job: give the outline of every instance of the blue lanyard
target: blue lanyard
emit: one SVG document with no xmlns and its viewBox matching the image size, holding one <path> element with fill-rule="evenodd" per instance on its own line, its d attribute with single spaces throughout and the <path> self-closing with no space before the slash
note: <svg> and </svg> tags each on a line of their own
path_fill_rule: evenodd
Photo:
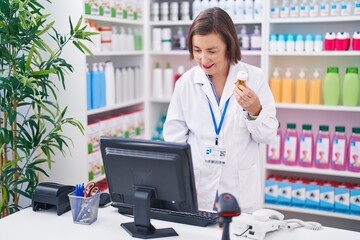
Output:
<svg viewBox="0 0 360 240">
<path fill-rule="evenodd" d="M 208 102 L 212 118 L 215 131 L 216 135 L 215 141 L 215 145 L 218 145 L 218 138 L 225 116 L 229 102 L 230 98 L 226 101 L 224 109 L 222 114 L 221 117 L 220 122 L 218 127 L 217 125 L 214 113 L 212 108 L 210 102 L 209 98 L 207 97 L 208 98 Z"/>
</svg>

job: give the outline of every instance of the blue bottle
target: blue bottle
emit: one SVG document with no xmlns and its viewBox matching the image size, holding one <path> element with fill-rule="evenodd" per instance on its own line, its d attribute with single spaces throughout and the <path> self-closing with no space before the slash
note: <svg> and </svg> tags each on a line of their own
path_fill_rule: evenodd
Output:
<svg viewBox="0 0 360 240">
<path fill-rule="evenodd" d="M 86 72 L 86 78 L 87 94 L 87 110 L 89 110 L 93 109 L 92 102 L 92 82 L 91 73 L 88 68 L 88 66 L 85 67 L 87 67 Z"/>
<path fill-rule="evenodd" d="M 103 70 L 101 67 L 101 63 L 100 65 L 99 63 L 100 69 L 98 68 L 98 64 L 94 62 L 93 66 L 92 77 L 92 105 L 93 109 L 102 108 L 100 107 L 105 107 L 106 103 L 105 92 L 105 75 Z"/>
</svg>

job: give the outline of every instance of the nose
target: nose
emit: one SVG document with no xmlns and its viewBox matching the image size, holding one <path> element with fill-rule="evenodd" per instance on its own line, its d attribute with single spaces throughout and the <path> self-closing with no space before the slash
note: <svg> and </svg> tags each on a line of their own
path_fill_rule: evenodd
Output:
<svg viewBox="0 0 360 240">
<path fill-rule="evenodd" d="M 206 53 L 202 53 L 200 57 L 201 63 L 205 65 L 208 61 L 209 59 Z"/>
</svg>

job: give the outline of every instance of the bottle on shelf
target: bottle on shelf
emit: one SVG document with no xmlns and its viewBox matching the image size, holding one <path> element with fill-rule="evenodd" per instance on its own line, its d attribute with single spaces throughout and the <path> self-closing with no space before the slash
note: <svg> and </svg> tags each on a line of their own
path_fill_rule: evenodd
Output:
<svg viewBox="0 0 360 240">
<path fill-rule="evenodd" d="M 310 0 L 309 9 L 309 16 L 312 17 L 318 17 L 319 15 L 319 1 L 317 0 Z"/>
<path fill-rule="evenodd" d="M 281 94 L 281 102 L 284 103 L 293 103 L 293 102 L 294 96 L 293 98 L 294 92 L 294 81 L 291 76 L 291 69 L 289 68 L 287 68 L 285 74 L 285 76 L 282 81 Z"/>
<path fill-rule="evenodd" d="M 92 104 L 93 102 L 93 109 L 101 108 L 106 106 L 105 87 L 105 74 L 103 70 L 102 63 L 96 64 L 98 63 L 94 63 L 92 69 L 92 94 L 93 99 Z"/>
<path fill-rule="evenodd" d="M 297 164 L 298 154 L 298 135 L 296 131 L 296 124 L 292 123 L 287 123 L 287 128 L 284 135 L 283 156 L 283 164 L 293 166 Z"/>
<path fill-rule="evenodd" d="M 313 52 L 314 50 L 314 42 L 313 35 L 311 34 L 306 34 L 305 39 L 305 52 Z"/>
<path fill-rule="evenodd" d="M 295 50 L 295 38 L 293 34 L 289 34 L 287 35 L 286 46 L 286 51 L 289 52 L 294 52 Z"/>
<path fill-rule="evenodd" d="M 277 40 L 278 42 L 277 35 L 275 34 L 271 34 L 269 40 L 269 50 L 270 52 L 274 52 L 277 51 Z"/>
<path fill-rule="evenodd" d="M 322 34 L 316 34 L 314 40 L 314 50 L 315 52 L 319 52 L 323 51 L 323 38 Z"/>
<path fill-rule="evenodd" d="M 340 0 L 332 0 L 330 6 L 330 16 L 335 17 L 335 16 L 339 16 L 340 14 Z"/>
<path fill-rule="evenodd" d="M 155 67 L 153 70 L 153 76 L 152 93 L 152 97 L 158 99 L 162 99 L 163 97 L 163 81 L 162 70 L 160 65 L 161 64 L 157 62 L 155 65 Z"/>
<path fill-rule="evenodd" d="M 328 168 L 330 163 L 331 143 L 329 129 L 330 128 L 326 125 L 320 125 L 319 127 L 319 131 L 316 138 L 315 151 L 315 167 L 323 169 Z"/>
<path fill-rule="evenodd" d="M 93 108 L 92 105 L 92 95 L 91 91 L 92 85 L 91 72 L 89 70 L 88 65 L 86 65 L 86 78 L 87 94 L 87 110 L 91 110 Z"/>
<path fill-rule="evenodd" d="M 322 0 L 320 4 L 320 16 L 322 17 L 326 17 L 330 15 L 330 5 L 329 0 Z"/>
<path fill-rule="evenodd" d="M 351 7 L 351 1 L 349 0 L 342 0 L 341 4 L 340 5 L 340 15 L 343 16 L 350 16 L 352 14 Z"/>
<path fill-rule="evenodd" d="M 244 25 L 241 26 L 240 34 L 238 34 L 238 38 L 240 43 L 240 46 L 241 50 L 249 50 L 250 48 L 250 38 L 248 34 L 247 35 L 246 26 Z"/>
<path fill-rule="evenodd" d="M 332 142 L 331 167 L 332 169 L 339 170 L 346 170 L 347 164 L 347 150 L 346 152 L 347 145 L 347 141 L 345 133 L 345 127 L 343 126 L 336 126 L 334 136 Z"/>
<path fill-rule="evenodd" d="M 352 50 L 355 51 L 360 50 L 360 31 L 356 31 L 358 32 L 354 32 L 352 38 Z M 360 1 L 359 4 L 360 5 Z M 358 7 L 360 8 L 360 6 Z"/>
<path fill-rule="evenodd" d="M 283 34 L 279 34 L 278 37 L 277 41 L 277 45 L 276 50 L 279 52 L 284 52 L 286 50 L 286 46 L 285 35 Z"/>
<path fill-rule="evenodd" d="M 335 49 L 338 51 L 345 51 L 349 50 L 350 44 L 350 34 L 347 32 L 338 32 L 336 36 L 335 45 Z"/>
<path fill-rule="evenodd" d="M 314 70 L 313 77 L 310 81 L 309 86 L 309 104 L 312 104 L 317 105 L 321 104 L 322 94 L 322 81 L 319 76 L 320 76 L 319 71 L 321 70 L 317 68 Z"/>
<path fill-rule="evenodd" d="M 280 6 L 280 17 L 283 18 L 288 18 L 289 16 L 289 1 L 287 0 L 282 0 Z"/>
<path fill-rule="evenodd" d="M 359 16 L 360 14 L 360 0 L 355 0 L 353 6 L 353 15 L 355 16 Z"/>
<path fill-rule="evenodd" d="M 201 4 L 200 0 L 194 0 L 192 4 L 192 19 L 195 19 L 198 15 L 200 12 L 201 8 Z"/>
<path fill-rule="evenodd" d="M 254 28 L 254 30 L 253 34 L 250 35 L 250 46 L 251 50 L 261 50 L 261 46 L 262 44 L 261 39 L 261 35 L 259 27 L 259 25 L 255 25 Z"/>
<path fill-rule="evenodd" d="M 270 88 L 274 97 L 274 99 L 276 103 L 280 103 L 281 99 L 281 86 L 282 81 L 280 77 L 278 76 L 280 75 L 279 72 L 280 68 L 276 67 L 275 67 L 271 78 L 270 79 Z"/>
<path fill-rule="evenodd" d="M 297 52 L 304 52 L 305 48 L 305 43 L 304 36 L 302 34 L 298 34 L 296 35 L 295 50 Z"/>
<path fill-rule="evenodd" d="M 312 125 L 308 124 L 303 124 L 302 129 L 302 131 L 300 135 L 299 146 L 299 160 L 298 165 L 299 165 L 303 167 L 312 167 L 313 165 L 314 151 L 314 139 L 312 131 Z"/>
<path fill-rule="evenodd" d="M 282 151 L 283 145 L 282 147 L 283 142 L 282 135 L 280 128 L 280 124 L 279 124 L 276 137 L 267 145 L 267 163 L 274 164 L 280 164 L 281 162 Z"/>
<path fill-rule="evenodd" d="M 344 78 L 342 92 L 342 101 L 344 106 L 358 106 L 359 102 L 360 86 L 360 82 L 358 74 L 358 68 L 356 67 L 347 67 L 346 69 L 346 73 Z"/>
<path fill-rule="evenodd" d="M 177 72 L 174 77 L 174 87 L 176 82 L 179 78 L 180 78 L 185 71 L 185 69 L 183 65 L 179 65 L 177 69 Z"/>
<path fill-rule="evenodd" d="M 305 78 L 305 73 L 306 69 L 302 68 L 301 68 L 299 73 L 299 77 L 295 82 L 295 103 L 298 104 L 307 104 L 308 102 L 308 79 Z"/>
<path fill-rule="evenodd" d="M 174 84 L 173 78 L 174 76 L 173 70 L 170 63 L 168 63 L 170 62 L 166 63 L 166 67 L 164 71 L 164 98 L 166 99 L 170 99 L 172 95 L 174 86 L 173 84 Z"/>
<path fill-rule="evenodd" d="M 280 16 L 280 1 L 278 0 L 273 0 L 269 3 L 271 4 L 270 10 L 270 14 L 271 18 L 279 18 Z"/>
<path fill-rule="evenodd" d="M 115 72 L 113 64 L 111 61 L 106 61 L 105 64 L 105 81 L 106 91 L 105 89 L 106 95 L 106 105 L 107 107 L 111 107 L 115 105 L 116 100 L 115 93 Z"/>
<path fill-rule="evenodd" d="M 290 17 L 299 17 L 299 0 L 292 0 L 290 4 Z"/>
<path fill-rule="evenodd" d="M 309 5 L 308 0 L 302 0 L 300 5 L 299 14 L 300 17 L 308 17 L 309 15 Z"/>
<path fill-rule="evenodd" d="M 354 172 L 360 172 L 360 128 L 356 127 L 355 127 L 353 128 L 352 129 L 352 133 L 349 140 L 349 149 L 348 147 L 349 155 L 349 161 L 348 170 Z"/>
<path fill-rule="evenodd" d="M 330 105 L 335 106 L 339 104 L 340 92 L 340 83 L 339 68 L 337 67 L 327 67 L 327 72 L 324 79 L 323 90 L 323 96 L 324 104 L 326 105 Z"/>
</svg>

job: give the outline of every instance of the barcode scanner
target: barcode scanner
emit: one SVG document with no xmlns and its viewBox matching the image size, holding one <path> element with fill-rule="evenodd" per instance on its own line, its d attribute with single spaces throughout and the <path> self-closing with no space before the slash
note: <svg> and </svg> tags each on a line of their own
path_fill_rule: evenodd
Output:
<svg viewBox="0 0 360 240">
<path fill-rule="evenodd" d="M 241 215 L 241 211 L 238 203 L 235 197 L 229 193 L 224 193 L 219 196 L 218 205 L 218 213 L 220 217 L 220 220 L 219 225 L 224 228 L 223 229 L 222 240 L 230 240 L 229 234 L 230 226 L 230 222 L 232 221 L 232 217 Z"/>
</svg>

